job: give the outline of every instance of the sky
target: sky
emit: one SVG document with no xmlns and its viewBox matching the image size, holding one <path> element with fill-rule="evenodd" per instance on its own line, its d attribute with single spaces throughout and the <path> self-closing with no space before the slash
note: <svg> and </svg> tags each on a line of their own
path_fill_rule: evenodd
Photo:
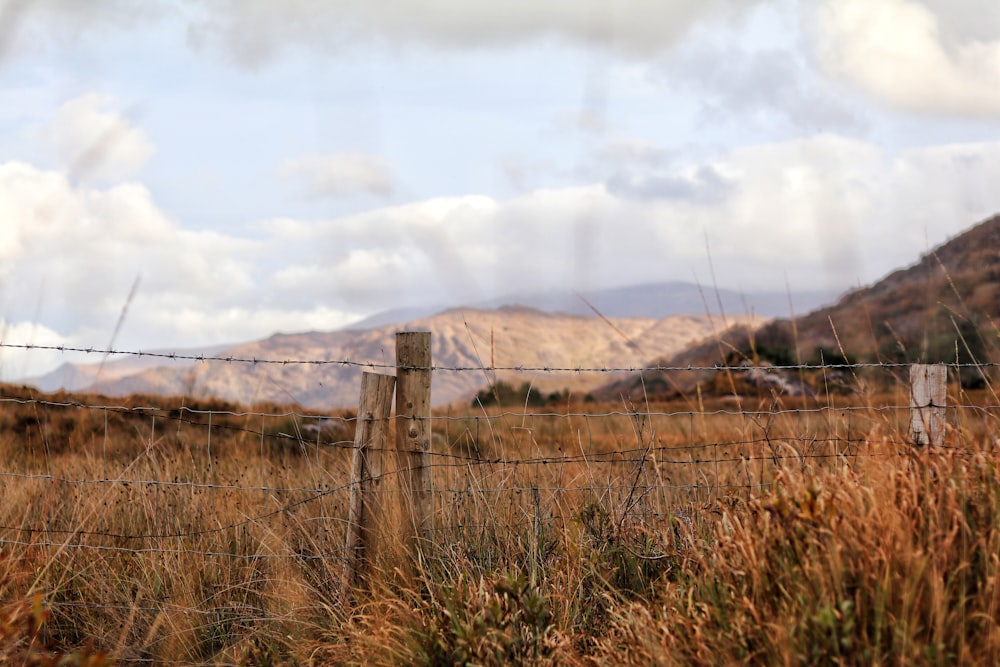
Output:
<svg viewBox="0 0 1000 667">
<path fill-rule="evenodd" d="M 426 304 L 462 305 L 527 290 L 588 289 L 677 280 L 742 290 L 844 290 L 871 283 L 1000 210 L 1000 3 L 990 0 L 362 0 L 0 0 L 0 338 L 5 343 L 142 350 L 178 349 L 252 340 L 272 333 L 335 329 L 385 309 Z M 0 380 L 35 375 L 71 358 L 64 353 L 0 349 Z"/>
</svg>

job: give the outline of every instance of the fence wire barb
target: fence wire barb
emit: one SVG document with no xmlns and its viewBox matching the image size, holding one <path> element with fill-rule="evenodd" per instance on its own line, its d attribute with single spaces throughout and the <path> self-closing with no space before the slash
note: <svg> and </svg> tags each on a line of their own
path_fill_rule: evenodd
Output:
<svg viewBox="0 0 1000 667">
<path fill-rule="evenodd" d="M 506 410 L 485 415 L 431 415 L 432 422 L 455 422 L 498 421 L 508 418 L 564 418 L 597 419 L 615 417 L 669 417 L 700 416 L 765 417 L 798 414 L 819 414 L 831 412 L 877 412 L 909 410 L 916 406 L 909 404 L 890 404 L 886 405 L 819 405 L 814 407 L 734 410 L 722 409 L 658 411 L 654 410 L 608 410 L 601 412 L 547 411 L 528 411 Z M 189 407 L 130 406 L 106 404 L 89 404 L 77 401 L 57 401 L 31 398 L 0 396 L 0 404 L 4 403 L 59 408 L 70 408 L 140 415 L 150 415 L 198 426 L 209 426 L 199 421 L 187 420 L 172 412 L 182 412 L 200 416 L 214 416 L 280 418 L 356 423 L 359 418 L 291 411 L 279 413 L 271 412 L 194 409 Z M 948 404 L 945 409 L 954 411 L 963 410 L 987 411 L 1000 409 L 1000 404 Z M 239 430 L 258 435 L 259 431 L 239 428 L 224 424 L 211 424 L 212 428 Z M 268 437 L 283 437 L 289 439 L 302 439 L 291 434 L 273 433 Z"/>
<path fill-rule="evenodd" d="M 253 365 L 289 365 L 340 366 L 375 369 L 407 369 L 460 372 L 487 372 L 500 371 L 523 372 L 598 373 L 635 373 L 649 371 L 679 372 L 684 371 L 744 371 L 754 367 L 779 370 L 808 370 L 874 368 L 907 368 L 913 364 L 906 362 L 867 362 L 775 365 L 759 366 L 738 365 L 636 366 L 617 367 L 506 366 L 400 366 L 383 362 L 361 361 L 346 359 L 272 359 L 252 357 L 195 355 L 134 350 L 88 348 L 58 345 L 0 343 L 1 348 L 79 353 L 106 356 L 120 356 L 145 357 L 184 361 L 238 363 Z M 971 368 L 1000 367 L 1000 362 L 967 363 L 950 362 L 943 364 L 951 368 Z"/>
<path fill-rule="evenodd" d="M 29 547 L 87 550 L 133 554 L 190 555 L 214 557 L 226 557 L 247 560 L 267 560 L 271 559 L 288 560 L 309 560 L 314 561 L 337 560 L 342 558 L 331 554 L 313 555 L 290 553 L 264 554 L 266 553 L 242 554 L 237 552 L 215 551 L 188 549 L 149 548 L 135 547 L 120 547 L 72 542 L 32 541 L 16 540 L 0 537 L 0 544 Z"/>
</svg>

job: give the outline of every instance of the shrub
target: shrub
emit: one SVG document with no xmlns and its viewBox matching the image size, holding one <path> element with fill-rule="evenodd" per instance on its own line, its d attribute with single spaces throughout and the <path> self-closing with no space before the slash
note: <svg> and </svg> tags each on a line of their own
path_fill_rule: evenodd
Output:
<svg viewBox="0 0 1000 667">
<path fill-rule="evenodd" d="M 478 392 L 472 403 L 473 407 L 481 406 L 486 407 L 494 405 L 505 406 L 524 405 L 538 407 L 546 404 L 546 397 L 529 383 L 525 381 L 517 388 L 505 381 L 499 379 L 497 382 Z"/>
<path fill-rule="evenodd" d="M 603 653 L 629 664 L 996 664 L 1000 653 L 1000 485 L 991 455 L 960 454 L 910 458 L 909 465 L 881 471 L 814 473 L 782 472 L 769 496 L 751 502 L 745 511 L 722 513 L 713 545 L 687 565 L 675 586 L 664 588 L 660 603 L 620 609 Z"/>
<path fill-rule="evenodd" d="M 3 605 L 0 609 L 0 663 L 26 665 L 36 667 L 77 666 L 95 667 L 109 663 L 104 653 L 87 648 L 74 651 L 59 650 L 46 637 L 48 624 L 52 618 L 51 610 L 45 605 L 41 593 Z M 11 583 L 11 577 L 9 573 L 10 559 L 0 556 L 0 589 L 7 589 Z"/>
<path fill-rule="evenodd" d="M 485 667 L 506 665 L 549 664 L 554 645 L 552 635 L 554 627 L 550 601 L 521 575 L 505 574 L 488 581 L 484 579 L 474 582 L 460 578 L 455 584 L 433 585 L 422 597 L 411 591 L 415 598 L 389 612 L 395 623 L 388 628 L 388 637 L 380 638 L 382 655 L 379 659 L 369 653 L 365 659 L 380 664 L 399 664 L 437 666 L 450 665 L 481 665 Z"/>
</svg>

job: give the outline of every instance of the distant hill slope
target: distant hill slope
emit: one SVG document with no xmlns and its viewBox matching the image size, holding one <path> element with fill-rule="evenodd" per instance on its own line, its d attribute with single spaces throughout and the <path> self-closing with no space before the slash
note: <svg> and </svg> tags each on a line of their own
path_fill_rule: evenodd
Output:
<svg viewBox="0 0 1000 667">
<path fill-rule="evenodd" d="M 996 353 L 1000 320 L 1000 215 L 981 223 L 925 255 L 914 266 L 896 271 L 874 285 L 845 294 L 837 303 L 796 320 L 800 352 L 807 358 L 815 359 L 817 349 L 838 350 L 841 344 L 850 358 L 890 361 L 956 361 L 956 342 L 959 357 L 968 357 L 967 345 L 976 357 Z M 794 344 L 789 322 L 774 323 L 767 333 L 775 335 L 775 343 Z"/>
<path fill-rule="evenodd" d="M 468 312 L 503 309 L 508 313 L 520 306 L 540 310 L 584 317 L 598 321 L 597 314 L 614 319 L 660 319 L 683 315 L 718 315 L 721 307 L 726 314 L 744 319 L 751 314 L 760 318 L 787 315 L 792 311 L 803 312 L 822 304 L 832 302 L 835 296 L 832 292 L 814 291 L 785 293 L 769 292 L 741 292 L 711 288 L 683 282 L 663 282 L 585 291 L 553 290 L 511 295 L 470 306 Z M 17 380 L 45 391 L 84 391 L 98 384 L 120 395 L 129 388 L 155 391 L 160 385 L 173 391 L 190 387 L 201 375 L 192 371 L 196 363 L 188 359 L 168 360 L 155 356 L 112 356 L 104 363 L 66 363 L 45 375 Z M 398 326 L 406 323 L 430 319 L 445 308 L 419 307 L 393 309 L 378 313 L 341 330 L 356 335 L 358 331 Z M 175 349 L 155 352 L 172 352 L 182 356 L 215 356 L 234 349 L 251 349 L 254 343 L 242 345 L 223 345 L 194 349 Z M 571 384 L 579 387 L 593 385 L 592 378 L 577 377 Z M 639 366 L 646 358 L 631 361 L 625 365 Z M 654 347 L 650 354 L 657 356 L 666 352 Z M 511 365 L 531 365 L 515 359 Z M 175 379 L 184 376 L 183 386 Z"/>
<path fill-rule="evenodd" d="M 685 316 L 662 319 L 644 318 L 599 318 L 547 313 L 522 307 L 511 307 L 495 310 L 455 309 L 400 326 L 395 325 L 366 330 L 278 334 L 264 340 L 228 347 L 220 356 L 263 359 L 349 360 L 357 363 L 395 364 L 394 335 L 399 330 L 430 330 L 433 334 L 433 357 L 436 367 L 496 367 L 585 368 L 640 367 L 649 359 L 678 352 L 694 342 L 713 334 L 718 324 L 706 316 Z M 206 362 L 178 368 L 160 367 L 102 382 L 87 390 L 113 395 L 137 393 L 212 396 L 243 403 L 263 401 L 297 404 L 318 410 L 356 405 L 362 368 L 340 364 L 293 364 L 285 365 Z M 576 371 L 521 373 L 512 371 L 498 374 L 500 378 L 513 382 L 529 381 L 545 392 L 568 388 L 583 393 L 607 380 L 608 374 Z M 494 379 L 483 371 L 442 372 L 434 372 L 433 401 L 436 405 L 468 399 Z"/>
<path fill-rule="evenodd" d="M 154 355 L 175 354 L 182 356 L 213 356 L 230 347 L 228 344 L 208 347 L 148 351 L 151 356 L 110 356 L 105 363 L 64 363 L 52 371 L 41 376 L 21 379 L 17 382 L 33 386 L 45 392 L 62 391 L 80 391 L 92 386 L 99 381 L 112 382 L 148 369 L 164 366 L 178 368 L 192 366 L 195 362 L 184 360 L 170 361 Z"/>
<path fill-rule="evenodd" d="M 674 281 L 581 291 L 553 290 L 512 294 L 472 304 L 471 308 L 488 310 L 510 305 L 518 305 L 550 312 L 557 312 L 590 317 L 594 315 L 594 309 L 606 317 L 643 317 L 659 319 L 679 315 L 720 315 L 720 303 L 723 314 L 739 316 L 754 315 L 761 318 L 786 317 L 807 312 L 835 301 L 839 293 L 831 291 L 759 292 L 739 292 L 734 290 Z M 378 313 L 352 325 L 351 329 L 374 328 L 430 316 L 448 308 L 427 306 L 394 309 Z"/>
<path fill-rule="evenodd" d="M 652 366 L 712 366 L 754 357 L 778 364 L 837 362 L 846 359 L 851 362 L 984 362 L 1000 360 L 1000 216 L 995 215 L 923 256 L 915 265 L 894 272 L 873 285 L 847 293 L 834 304 L 797 318 L 774 320 L 754 332 L 744 328 L 733 329 L 717 340 L 690 348 L 677 355 L 663 355 Z M 639 393 L 644 383 L 647 394 L 652 386 L 668 391 L 670 387 L 688 389 L 693 381 L 705 378 L 694 374 L 667 378 L 663 373 L 646 372 L 639 376 L 618 380 L 599 389 L 597 393 L 605 397 Z M 982 375 L 971 370 L 963 374 L 963 381 L 973 383 Z"/>
<path fill-rule="evenodd" d="M 700 314 L 769 317 L 789 317 L 796 313 L 804 313 L 834 301 L 838 294 L 828 291 L 768 292 L 744 292 L 683 282 L 660 282 L 577 292 L 561 291 L 513 295 L 477 304 L 478 308 L 493 308 L 513 303 L 548 311 L 588 316 L 594 315 L 594 309 L 608 317 L 644 317 L 661 318 L 679 315 Z"/>
</svg>

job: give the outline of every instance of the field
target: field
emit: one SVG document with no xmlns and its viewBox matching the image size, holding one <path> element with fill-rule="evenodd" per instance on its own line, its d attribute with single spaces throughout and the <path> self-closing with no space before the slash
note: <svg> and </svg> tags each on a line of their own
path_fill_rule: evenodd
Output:
<svg viewBox="0 0 1000 667">
<path fill-rule="evenodd" d="M 103 660 L 132 664 L 569 664 L 996 664 L 1000 659 L 1000 420 L 995 393 L 950 387 L 947 446 L 918 452 L 908 442 L 908 388 L 892 386 L 882 391 L 782 400 L 769 395 L 628 404 L 564 402 L 542 408 L 508 405 L 435 411 L 433 421 L 433 528 L 414 559 L 397 537 L 401 508 L 390 473 L 381 482 L 385 520 L 362 580 L 345 587 L 345 543 L 350 463 L 356 418 L 350 411 L 319 420 L 279 405 L 240 406 L 181 398 L 41 395 L 22 388 L 4 387 L 0 407 L 2 594 L 0 656 L 28 664 L 99 664 Z"/>
</svg>

